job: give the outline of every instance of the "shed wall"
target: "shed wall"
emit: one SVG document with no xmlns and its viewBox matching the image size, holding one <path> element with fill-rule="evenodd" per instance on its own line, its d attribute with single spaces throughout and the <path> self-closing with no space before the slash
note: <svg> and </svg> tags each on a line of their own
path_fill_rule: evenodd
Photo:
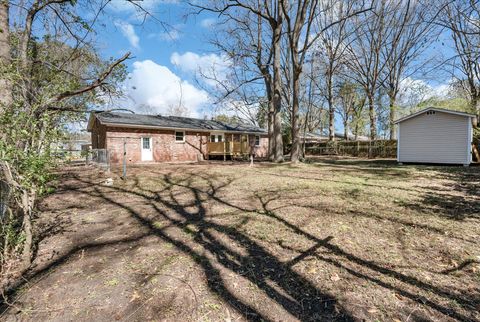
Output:
<svg viewBox="0 0 480 322">
<path fill-rule="evenodd" d="M 459 164 L 466 164 L 470 163 L 470 125 L 471 119 L 468 117 L 435 111 L 435 114 L 427 114 L 426 112 L 418 116 L 411 118 L 399 123 L 398 162 L 405 162 L 434 163 Z"/>
</svg>

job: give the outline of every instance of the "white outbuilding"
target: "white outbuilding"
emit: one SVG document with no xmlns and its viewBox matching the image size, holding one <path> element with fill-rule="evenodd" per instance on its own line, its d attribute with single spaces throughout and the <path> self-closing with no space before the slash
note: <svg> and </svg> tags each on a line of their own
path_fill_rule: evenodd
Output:
<svg viewBox="0 0 480 322">
<path fill-rule="evenodd" d="M 426 163 L 449 164 L 461 164 L 468 166 L 472 161 L 472 149 L 473 127 L 476 122 L 476 116 L 472 114 L 431 107 L 407 116 L 396 121 L 397 127 L 397 161 L 400 163 Z"/>
</svg>

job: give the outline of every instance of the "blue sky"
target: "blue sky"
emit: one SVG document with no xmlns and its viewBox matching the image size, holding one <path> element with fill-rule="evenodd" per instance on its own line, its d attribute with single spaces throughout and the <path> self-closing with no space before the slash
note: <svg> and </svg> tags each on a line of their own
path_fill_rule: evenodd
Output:
<svg viewBox="0 0 480 322">
<path fill-rule="evenodd" d="M 154 16 L 144 19 L 144 14 L 136 10 L 134 6 L 122 0 L 114 0 L 107 8 L 104 27 L 99 27 L 97 31 L 97 45 L 104 57 L 119 57 L 127 51 L 131 51 L 133 59 L 128 60 L 127 65 L 130 73 L 130 77 L 125 86 L 125 91 L 129 98 L 117 104 L 121 104 L 140 112 L 168 114 L 173 107 L 181 105 L 187 110 L 188 115 L 195 117 L 211 116 L 211 101 L 208 94 L 204 89 L 209 87 L 208 82 L 204 82 L 198 75 L 200 69 L 206 66 L 214 66 L 216 70 L 224 71 L 225 60 L 222 56 L 218 55 L 208 41 L 212 31 L 212 23 L 217 19 L 215 15 L 207 13 L 196 15 L 187 13 L 192 13 L 193 9 L 185 3 L 173 0 L 151 0 L 141 3 Z"/>
<path fill-rule="evenodd" d="M 208 74 L 208 68 L 214 68 L 220 77 L 226 72 L 226 59 L 217 53 L 215 49 L 208 41 L 215 32 L 213 24 L 217 18 L 215 14 L 204 12 L 198 15 L 193 14 L 193 8 L 183 1 L 177 0 L 145 0 L 140 3 L 154 16 L 144 19 L 143 14 L 138 12 L 133 5 L 123 0 L 113 0 L 107 9 L 104 19 L 105 27 L 99 27 L 96 40 L 99 48 L 105 57 L 118 57 L 131 50 L 133 58 L 127 62 L 130 76 L 125 85 L 125 92 L 129 98 L 115 103 L 115 107 L 128 107 L 138 112 L 151 113 L 170 114 L 173 107 L 180 105 L 186 110 L 189 116 L 196 117 L 211 116 L 217 112 L 212 106 L 212 98 L 205 89 L 212 85 L 198 77 L 199 69 Z M 405 82 L 410 88 L 412 83 L 429 86 L 433 94 L 440 94 L 446 91 L 449 77 L 439 70 L 426 77 L 413 76 Z M 439 38 L 424 54 L 424 59 L 442 52 L 447 56 L 451 54 L 448 34 L 442 33 Z M 157 19 L 168 25 L 167 30 Z M 340 122 L 337 123 L 337 130 L 341 130 Z"/>
</svg>

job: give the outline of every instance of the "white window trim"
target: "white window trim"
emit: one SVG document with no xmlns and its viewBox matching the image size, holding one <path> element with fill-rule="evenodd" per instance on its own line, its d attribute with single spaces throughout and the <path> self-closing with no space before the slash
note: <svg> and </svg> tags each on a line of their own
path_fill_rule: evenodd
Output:
<svg viewBox="0 0 480 322">
<path fill-rule="evenodd" d="M 142 136 L 141 139 L 141 149 L 145 149 L 143 147 L 144 139 L 149 139 L 149 144 L 150 148 L 148 149 L 153 149 L 153 138 L 151 137 L 146 136 Z"/>
<path fill-rule="evenodd" d="M 174 134 L 175 143 L 185 143 L 186 135 L 185 131 L 177 130 L 176 131 L 175 129 Z M 179 133 L 179 132 L 183 133 L 183 140 L 177 140 L 177 133 Z"/>
<path fill-rule="evenodd" d="M 216 140 L 219 135 L 223 136 L 222 137 L 222 141 L 219 142 L 225 142 L 226 136 L 224 132 L 219 132 L 214 131 L 210 132 L 210 134 L 209 139 L 211 143 L 211 136 L 215 136 Z"/>
<path fill-rule="evenodd" d="M 401 123 L 398 123 L 397 126 L 397 162 L 400 163 L 400 137 L 401 133 L 400 131 L 401 127 Z"/>
<path fill-rule="evenodd" d="M 472 121 L 473 121 L 471 117 L 467 117 L 467 160 L 467 164 L 464 165 L 470 165 L 472 162 L 472 148 L 473 136 L 473 132 Z"/>
</svg>

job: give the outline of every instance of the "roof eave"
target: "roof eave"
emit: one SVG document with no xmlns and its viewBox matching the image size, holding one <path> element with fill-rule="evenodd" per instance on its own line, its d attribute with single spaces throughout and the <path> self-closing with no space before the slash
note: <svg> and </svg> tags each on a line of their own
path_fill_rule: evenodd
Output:
<svg viewBox="0 0 480 322">
<path fill-rule="evenodd" d="M 393 122 L 395 124 L 397 124 L 409 119 L 417 116 L 421 114 L 430 110 L 446 113 L 451 114 L 463 116 L 472 118 L 476 117 L 476 115 L 462 112 L 453 111 L 440 108 L 430 107 L 429 107 L 415 113 L 408 115 Z"/>
<path fill-rule="evenodd" d="M 208 133 L 212 132 L 235 133 L 240 133 L 256 135 L 260 134 L 261 135 L 265 135 L 268 133 L 264 131 L 260 132 L 249 131 L 233 130 L 204 129 L 200 129 L 181 127 L 168 127 L 164 126 L 146 125 L 131 124 L 121 123 L 113 123 L 103 122 L 99 119 L 100 124 L 104 125 L 108 127 L 118 127 L 135 128 L 156 129 L 163 130 L 161 129 L 168 130 L 186 130 L 194 132 L 203 132 Z"/>
</svg>

